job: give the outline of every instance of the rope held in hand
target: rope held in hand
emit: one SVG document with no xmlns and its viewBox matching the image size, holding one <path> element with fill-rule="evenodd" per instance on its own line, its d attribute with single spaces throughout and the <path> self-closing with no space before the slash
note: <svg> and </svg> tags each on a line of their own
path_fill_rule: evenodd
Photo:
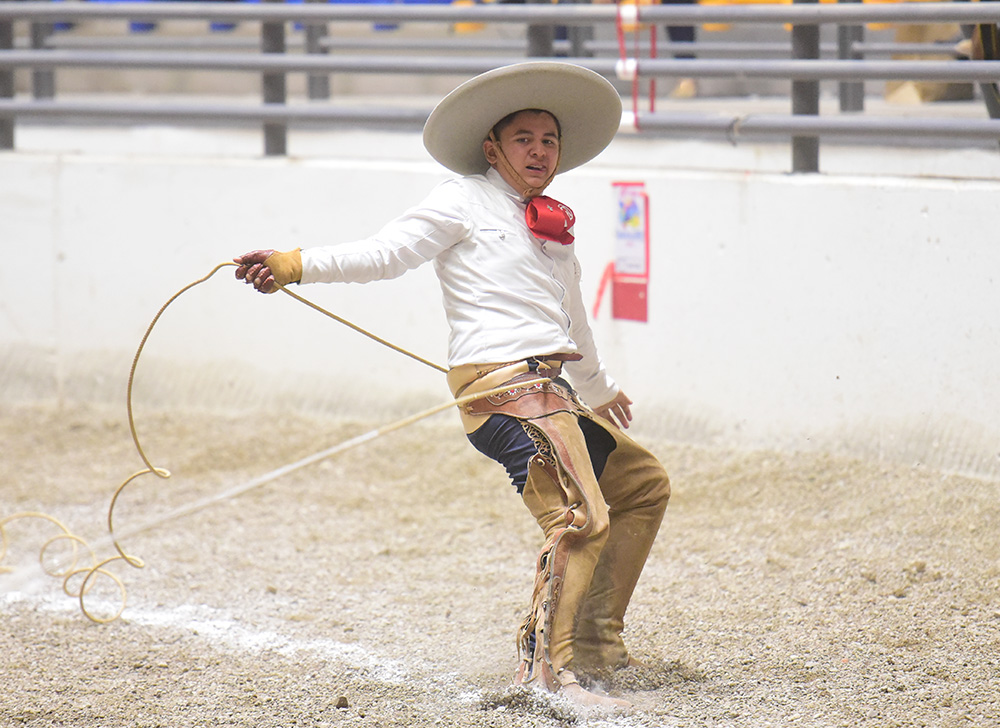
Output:
<svg viewBox="0 0 1000 728">
<path fill-rule="evenodd" d="M 211 278 L 222 268 L 237 265 L 230 261 L 216 266 L 206 275 L 181 288 L 162 305 L 144 332 L 130 367 L 127 390 L 127 410 L 130 433 L 137 452 L 146 467 L 130 475 L 114 492 L 108 508 L 107 523 L 110 541 L 118 555 L 99 561 L 94 550 L 81 538 L 73 534 L 54 517 L 38 512 L 22 512 L 0 520 L 0 564 L 8 552 L 8 538 L 4 527 L 11 522 L 25 518 L 41 518 L 57 526 L 62 532 L 42 544 L 38 559 L 46 574 L 63 578 L 63 589 L 66 594 L 79 600 L 81 611 L 89 619 L 98 623 L 109 623 L 119 618 L 125 609 L 127 594 L 123 581 L 106 567 L 119 559 L 135 569 L 146 566 L 140 558 L 127 554 L 120 542 L 121 537 L 146 531 L 262 486 L 288 474 L 331 457 L 453 407 L 460 407 L 473 401 L 507 391 L 507 385 L 450 400 L 382 426 L 248 481 L 186 504 L 116 534 L 113 521 L 114 510 L 123 491 L 134 481 L 144 475 L 153 474 L 162 479 L 171 478 L 171 471 L 154 466 L 144 451 L 137 432 L 133 408 L 133 384 L 140 357 L 153 330 L 168 307 L 183 294 Z M 99 576 L 109 578 L 116 584 L 121 595 L 120 607 L 110 616 L 98 616 L 87 607 L 85 597 Z M 447 369 L 393 344 L 336 315 L 276 283 L 279 289 L 301 303 L 391 349 L 442 372 Z M 72 543 L 72 560 L 69 566 L 61 570 L 46 565 L 45 553 L 51 545 L 61 539 Z M 527 388 L 549 381 L 545 376 L 519 383 L 519 387 Z M 90 555 L 90 566 L 78 566 L 81 545 Z M 73 588 L 70 580 L 82 576 L 79 587 Z"/>
<path fill-rule="evenodd" d="M 159 472 L 151 463 L 143 451 L 136 432 L 132 406 L 132 395 L 135 372 L 140 357 L 151 333 L 166 309 L 183 294 L 213 277 L 221 268 L 237 266 L 235 262 L 224 262 L 217 265 L 206 275 L 184 286 L 171 296 L 160 308 L 149 324 L 141 340 L 133 359 L 128 378 L 127 397 L 128 418 L 131 436 L 141 458 L 148 469 L 161 477 L 166 478 L 170 475 L 168 471 Z M 377 336 L 357 325 L 335 314 L 275 282 L 274 285 L 284 293 L 301 303 L 369 338 L 395 351 L 411 358 L 443 373 L 447 373 L 447 368 L 432 362 Z"/>
</svg>

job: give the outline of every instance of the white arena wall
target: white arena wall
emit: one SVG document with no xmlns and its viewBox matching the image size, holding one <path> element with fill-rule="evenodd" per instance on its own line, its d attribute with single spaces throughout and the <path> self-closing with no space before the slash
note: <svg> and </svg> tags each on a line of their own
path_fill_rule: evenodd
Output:
<svg viewBox="0 0 1000 728">
<path fill-rule="evenodd" d="M 577 251 L 584 267 L 584 299 L 594 303 L 601 272 L 613 256 L 614 181 L 644 181 L 651 201 L 651 269 L 648 323 L 613 320 L 606 300 L 593 324 L 605 361 L 635 404 L 636 432 L 698 444 L 831 452 L 939 468 L 1000 480 L 1000 240 L 994 226 L 1000 197 L 1000 177 L 973 179 L 912 175 L 791 175 L 776 171 L 685 167 L 682 152 L 701 154 L 704 148 L 622 137 L 592 165 L 560 177 L 549 191 L 577 211 Z M 124 420 L 126 384 L 133 355 L 153 315 L 174 292 L 246 249 L 304 247 L 346 241 L 372 233 L 385 220 L 416 201 L 447 172 L 426 159 L 416 134 L 346 134 L 330 155 L 274 159 L 212 154 L 87 153 L 31 151 L 0 154 L 0 405 L 37 401 L 120 403 Z M 227 267 L 168 307 L 147 344 L 134 380 L 136 413 L 171 406 L 279 414 L 286 409 L 389 421 L 448 399 L 441 374 L 370 341 L 281 294 L 265 297 L 234 281 Z M 301 287 L 297 292 L 374 333 L 433 361 L 445 363 L 446 330 L 433 271 L 427 266 L 394 281 L 360 285 Z"/>
</svg>

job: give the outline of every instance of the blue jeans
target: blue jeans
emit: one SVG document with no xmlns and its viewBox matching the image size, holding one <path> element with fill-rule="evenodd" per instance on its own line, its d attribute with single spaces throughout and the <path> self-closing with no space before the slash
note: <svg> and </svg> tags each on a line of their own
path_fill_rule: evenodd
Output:
<svg viewBox="0 0 1000 728">
<path fill-rule="evenodd" d="M 478 429 L 467 437 L 477 450 L 503 465 L 518 493 L 523 491 L 527 479 L 529 459 L 537 453 L 536 445 L 524 430 L 520 420 L 504 414 L 494 414 Z M 585 417 L 578 417 L 578 423 L 584 435 L 595 476 L 599 479 L 610 455 L 616 446 L 613 438 L 600 427 Z"/>
</svg>

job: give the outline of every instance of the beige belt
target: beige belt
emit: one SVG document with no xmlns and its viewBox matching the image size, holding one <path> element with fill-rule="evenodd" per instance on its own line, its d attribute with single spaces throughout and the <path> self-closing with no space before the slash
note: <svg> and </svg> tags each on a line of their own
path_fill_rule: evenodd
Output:
<svg viewBox="0 0 1000 728">
<path fill-rule="evenodd" d="M 454 398 L 488 390 L 501 386 L 512 378 L 530 372 L 529 359 L 515 362 L 495 364 L 466 364 L 450 369 L 447 375 L 447 381 Z M 572 359 L 572 355 L 547 355 L 558 358 L 537 357 L 538 367 L 537 371 L 540 376 L 555 377 L 559 375 L 564 359 Z M 460 415 L 466 434 L 472 433 L 485 423 L 487 417 L 482 415 L 470 415 L 460 408 Z"/>
</svg>

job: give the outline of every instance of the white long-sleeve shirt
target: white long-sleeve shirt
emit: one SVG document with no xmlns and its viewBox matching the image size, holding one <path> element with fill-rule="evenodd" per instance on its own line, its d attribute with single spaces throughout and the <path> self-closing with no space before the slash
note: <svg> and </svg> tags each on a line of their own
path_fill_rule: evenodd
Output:
<svg viewBox="0 0 1000 728">
<path fill-rule="evenodd" d="M 615 398 L 619 388 L 608 375 L 598 355 L 580 291 L 580 267 L 572 246 L 537 239 L 527 228 L 524 202 L 493 168 L 485 174 L 448 180 L 434 188 L 424 201 L 387 224 L 372 237 L 349 243 L 302 250 L 302 282 L 365 282 L 393 278 L 432 260 L 442 290 L 444 307 L 450 328 L 448 366 L 509 362 L 552 353 L 581 353 L 583 360 L 566 363 L 564 369 L 583 400 L 595 408 Z"/>
</svg>

